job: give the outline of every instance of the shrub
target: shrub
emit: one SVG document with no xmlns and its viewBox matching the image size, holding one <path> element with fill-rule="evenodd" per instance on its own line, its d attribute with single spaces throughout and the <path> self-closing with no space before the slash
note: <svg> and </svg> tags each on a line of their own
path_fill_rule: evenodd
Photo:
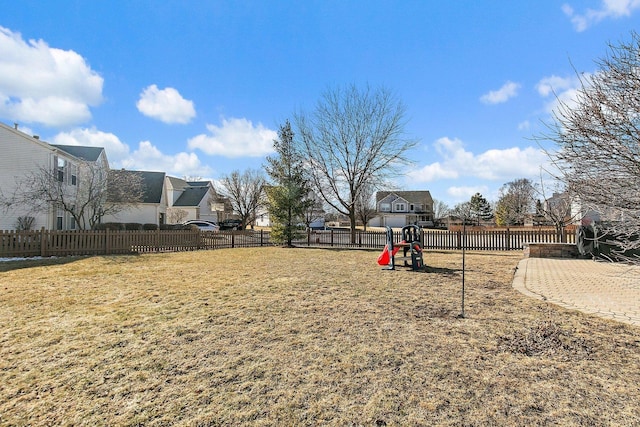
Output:
<svg viewBox="0 0 640 427">
<path fill-rule="evenodd" d="M 124 224 L 115 222 L 109 222 L 107 223 L 103 223 L 97 224 L 92 228 L 95 230 L 105 230 L 116 231 L 120 231 L 125 229 Z"/>
<path fill-rule="evenodd" d="M 155 224 L 151 223 L 146 223 L 142 225 L 142 229 L 145 230 L 157 230 L 158 228 L 159 227 Z"/>
</svg>

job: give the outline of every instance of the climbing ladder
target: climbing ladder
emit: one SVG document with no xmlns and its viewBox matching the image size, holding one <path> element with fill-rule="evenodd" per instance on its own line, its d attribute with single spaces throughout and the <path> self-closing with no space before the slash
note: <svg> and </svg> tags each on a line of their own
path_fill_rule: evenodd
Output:
<svg viewBox="0 0 640 427">
<path fill-rule="evenodd" d="M 422 228 L 416 225 L 408 225 L 402 228 L 402 241 L 398 243 L 393 243 L 393 230 L 388 225 L 386 228 L 386 248 L 389 252 L 389 265 L 382 269 L 389 270 L 395 270 L 396 261 L 404 261 L 404 267 L 411 267 L 414 272 L 420 270 L 424 267 L 422 251 Z M 395 256 L 399 249 L 402 249 L 403 256 L 399 257 Z M 411 259 L 411 264 L 407 263 Z"/>
</svg>

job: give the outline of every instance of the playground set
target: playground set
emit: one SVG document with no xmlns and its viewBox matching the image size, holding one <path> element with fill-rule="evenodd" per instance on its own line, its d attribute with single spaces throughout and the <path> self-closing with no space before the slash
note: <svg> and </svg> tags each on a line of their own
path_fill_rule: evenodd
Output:
<svg viewBox="0 0 640 427">
<path fill-rule="evenodd" d="M 386 244 L 383 251 L 378 258 L 378 264 L 384 266 L 383 270 L 395 270 L 396 261 L 404 261 L 404 267 L 410 267 L 414 271 L 422 270 L 424 266 L 422 251 L 422 228 L 416 225 L 408 225 L 402 228 L 402 241 L 397 243 L 393 242 L 394 237 L 393 230 L 388 225 L 386 228 Z M 396 258 L 396 254 L 402 249 L 403 256 Z M 411 264 L 407 263 L 410 259 Z"/>
</svg>

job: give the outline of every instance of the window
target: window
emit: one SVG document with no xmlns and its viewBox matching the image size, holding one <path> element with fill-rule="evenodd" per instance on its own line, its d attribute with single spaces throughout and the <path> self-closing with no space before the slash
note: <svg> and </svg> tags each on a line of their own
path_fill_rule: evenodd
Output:
<svg viewBox="0 0 640 427">
<path fill-rule="evenodd" d="M 395 206 L 395 211 L 400 212 L 404 212 L 406 208 L 404 203 L 397 203 Z"/>
<path fill-rule="evenodd" d="M 410 209 L 409 209 L 412 213 L 414 210 L 414 204 L 410 204 Z"/>
<path fill-rule="evenodd" d="M 60 182 L 64 182 L 64 176 L 65 160 L 60 158 L 57 158 L 57 180 Z"/>
<path fill-rule="evenodd" d="M 77 175 L 78 167 L 74 165 L 70 164 L 68 165 L 69 183 L 69 184 L 75 186 L 77 185 Z"/>
<path fill-rule="evenodd" d="M 380 203 L 380 211 L 383 212 L 390 212 L 391 210 L 391 204 L 389 203 Z"/>
</svg>

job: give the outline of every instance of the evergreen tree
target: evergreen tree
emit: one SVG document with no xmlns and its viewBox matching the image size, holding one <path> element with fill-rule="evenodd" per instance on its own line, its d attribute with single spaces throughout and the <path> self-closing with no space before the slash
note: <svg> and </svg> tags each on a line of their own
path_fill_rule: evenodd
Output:
<svg viewBox="0 0 640 427">
<path fill-rule="evenodd" d="M 479 225 L 481 221 L 487 221 L 493 218 L 493 214 L 492 209 L 490 203 L 479 193 L 477 193 L 471 197 L 470 204 L 470 214 L 472 219 L 475 220 L 476 224 Z"/>
<path fill-rule="evenodd" d="M 281 126 L 278 133 L 278 139 L 274 140 L 274 148 L 277 155 L 267 157 L 266 171 L 271 180 L 271 185 L 266 187 L 267 205 L 272 225 L 271 239 L 275 242 L 292 246 L 292 242 L 303 235 L 303 229 L 298 224 L 304 222 L 304 214 L 314 202 L 310 197 L 310 185 L 305 173 L 303 158 L 296 150 L 293 141 L 294 134 L 288 120 Z"/>
</svg>

